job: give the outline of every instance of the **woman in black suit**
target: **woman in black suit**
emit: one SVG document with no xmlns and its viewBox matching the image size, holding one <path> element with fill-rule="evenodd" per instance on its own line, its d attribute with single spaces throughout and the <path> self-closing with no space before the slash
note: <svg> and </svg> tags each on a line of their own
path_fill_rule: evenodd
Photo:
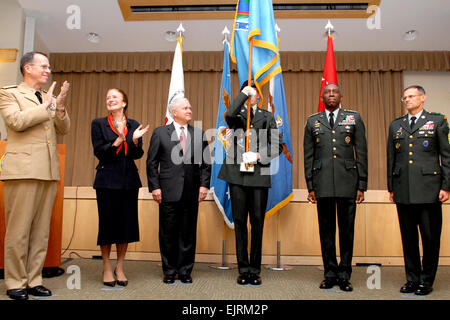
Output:
<svg viewBox="0 0 450 320">
<path fill-rule="evenodd" d="M 127 249 L 129 243 L 139 241 L 138 210 L 138 194 L 141 183 L 134 160 L 141 158 L 144 153 L 142 146 L 142 137 L 148 130 L 149 126 L 143 128 L 137 121 L 127 118 L 126 113 L 128 102 L 127 96 L 121 89 L 109 89 L 106 98 L 106 105 L 109 115 L 105 118 L 100 118 L 92 120 L 91 135 L 94 152 L 99 161 L 93 187 L 96 189 L 99 220 L 99 228 L 97 244 L 101 247 L 103 263 L 103 284 L 110 286 L 119 285 L 126 286 L 128 282 L 123 269 L 123 263 Z M 117 264 L 113 273 L 109 258 L 112 244 L 116 244 L 117 252 Z"/>
</svg>

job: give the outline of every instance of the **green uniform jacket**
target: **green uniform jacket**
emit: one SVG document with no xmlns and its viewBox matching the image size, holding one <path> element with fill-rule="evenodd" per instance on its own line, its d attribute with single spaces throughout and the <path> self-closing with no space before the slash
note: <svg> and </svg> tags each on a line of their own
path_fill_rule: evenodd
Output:
<svg viewBox="0 0 450 320">
<path fill-rule="evenodd" d="M 328 120 L 325 111 L 312 115 L 306 120 L 304 139 L 304 163 L 305 175 L 308 191 L 314 190 L 317 198 L 330 197 L 336 197 L 355 198 L 358 190 L 367 191 L 367 186 L 368 170 L 367 147 L 364 124 L 358 112 L 347 110 L 339 109 L 334 128 L 331 128 Z"/>
<path fill-rule="evenodd" d="M 256 165 L 253 173 L 244 173 L 240 171 L 240 164 L 242 161 L 242 155 L 245 151 L 245 134 L 247 123 L 247 109 L 245 103 L 248 98 L 247 95 L 241 92 L 233 101 L 229 107 L 225 115 L 225 119 L 228 126 L 232 131 L 230 148 L 227 151 L 225 162 L 222 166 L 218 176 L 221 179 L 231 183 L 245 186 L 262 187 L 271 187 L 270 170 L 270 161 L 275 158 L 282 152 L 283 148 L 275 120 L 272 113 L 262 109 L 257 108 L 256 112 L 251 123 L 249 145 L 249 151 L 260 153 L 260 159 Z"/>
<path fill-rule="evenodd" d="M 394 193 L 394 202 L 406 204 L 425 203 L 431 203 L 438 202 L 439 193 L 441 189 L 450 191 L 450 159 L 449 128 L 445 115 L 430 113 L 423 109 L 422 115 L 411 130 L 407 115 L 395 119 L 390 125 L 387 146 L 387 163 L 388 191 Z"/>
</svg>

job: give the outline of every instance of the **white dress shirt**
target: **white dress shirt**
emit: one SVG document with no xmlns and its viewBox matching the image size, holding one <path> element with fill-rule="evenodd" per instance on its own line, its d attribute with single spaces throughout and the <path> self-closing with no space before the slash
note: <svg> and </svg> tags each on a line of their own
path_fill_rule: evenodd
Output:
<svg viewBox="0 0 450 320">
<path fill-rule="evenodd" d="M 188 128 L 187 124 L 186 124 L 182 126 L 175 121 L 173 121 L 173 122 L 178 139 L 180 138 L 181 132 L 181 127 L 184 127 L 184 131 L 186 138 L 187 142 L 189 138 Z"/>
</svg>

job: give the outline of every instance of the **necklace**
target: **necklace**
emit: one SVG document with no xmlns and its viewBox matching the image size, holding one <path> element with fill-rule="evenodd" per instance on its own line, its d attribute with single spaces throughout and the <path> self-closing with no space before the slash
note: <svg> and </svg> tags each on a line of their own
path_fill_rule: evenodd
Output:
<svg viewBox="0 0 450 320">
<path fill-rule="evenodd" d="M 116 128 L 118 128 L 118 126 L 116 121 L 113 117 L 113 123 Z M 122 118 L 120 121 L 120 122 L 124 122 L 125 118 L 123 115 Z"/>
</svg>

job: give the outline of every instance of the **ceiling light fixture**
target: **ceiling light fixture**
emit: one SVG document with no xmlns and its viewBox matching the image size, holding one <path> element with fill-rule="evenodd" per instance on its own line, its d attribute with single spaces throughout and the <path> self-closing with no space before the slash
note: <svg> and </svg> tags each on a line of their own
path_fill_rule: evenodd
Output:
<svg viewBox="0 0 450 320">
<path fill-rule="evenodd" d="M 96 33 L 92 32 L 87 35 L 88 42 L 89 41 L 93 43 L 99 43 L 100 41 L 100 36 Z"/>
<path fill-rule="evenodd" d="M 404 39 L 404 40 L 408 41 L 412 41 L 416 39 L 417 37 L 417 31 L 415 30 L 410 30 L 406 32 L 403 37 Z"/>
<path fill-rule="evenodd" d="M 177 37 L 175 32 L 173 31 L 166 31 L 164 37 L 167 41 L 172 42 L 176 41 L 176 39 Z"/>
</svg>

